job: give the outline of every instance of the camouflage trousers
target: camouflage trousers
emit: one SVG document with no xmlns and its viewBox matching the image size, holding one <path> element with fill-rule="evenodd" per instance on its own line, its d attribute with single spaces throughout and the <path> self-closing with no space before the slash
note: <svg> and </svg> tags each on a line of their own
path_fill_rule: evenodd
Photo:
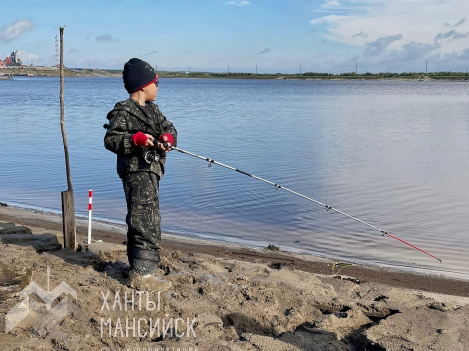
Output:
<svg viewBox="0 0 469 351">
<path fill-rule="evenodd" d="M 143 275 L 153 273 L 157 263 L 160 259 L 160 246 L 161 236 L 159 202 L 159 176 L 150 172 L 135 172 L 127 174 L 122 180 L 127 204 L 127 212 L 126 221 L 128 229 L 127 234 L 127 254 L 129 261 L 131 271 Z"/>
</svg>

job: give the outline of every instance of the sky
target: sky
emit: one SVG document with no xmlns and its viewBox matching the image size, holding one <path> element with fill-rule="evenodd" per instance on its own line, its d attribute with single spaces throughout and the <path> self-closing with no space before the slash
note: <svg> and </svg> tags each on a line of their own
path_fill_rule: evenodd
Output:
<svg viewBox="0 0 469 351">
<path fill-rule="evenodd" d="M 459 0 L 230 0 L 82 0 L 78 1 L 60 0 L 16 0 L 3 2 L 0 6 L 0 59 L 17 50 L 24 64 L 51 66 L 56 64 L 56 36 L 59 37 L 59 27 L 64 26 L 64 64 L 71 68 L 122 69 L 125 62 L 132 57 L 138 57 L 163 70 L 226 72 L 291 73 L 320 72 L 335 73 L 422 72 L 451 71 L 466 72 L 469 67 L 469 0 Z"/>
</svg>

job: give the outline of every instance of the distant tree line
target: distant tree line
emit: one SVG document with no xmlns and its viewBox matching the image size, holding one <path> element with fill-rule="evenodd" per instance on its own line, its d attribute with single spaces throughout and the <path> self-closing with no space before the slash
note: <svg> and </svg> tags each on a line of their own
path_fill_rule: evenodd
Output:
<svg viewBox="0 0 469 351">
<path fill-rule="evenodd" d="M 349 79 L 358 79 L 362 78 L 367 79 L 375 79 L 398 78 L 415 79 L 427 77 L 434 79 L 458 79 L 469 80 L 469 73 L 465 72 L 453 72 L 449 71 L 445 72 L 432 72 L 428 73 L 418 72 L 407 72 L 397 73 L 387 72 L 373 73 L 369 72 L 363 73 L 349 72 L 336 74 L 324 72 L 310 72 L 291 74 L 275 73 L 271 74 L 267 73 L 224 72 L 184 72 L 160 71 L 159 73 L 161 77 L 187 77 L 208 78 L 212 77 L 217 78 L 266 78 L 264 79 L 275 78 L 292 79 L 290 78 L 301 79 L 313 78 L 320 79 L 332 79 L 336 78 Z"/>
</svg>

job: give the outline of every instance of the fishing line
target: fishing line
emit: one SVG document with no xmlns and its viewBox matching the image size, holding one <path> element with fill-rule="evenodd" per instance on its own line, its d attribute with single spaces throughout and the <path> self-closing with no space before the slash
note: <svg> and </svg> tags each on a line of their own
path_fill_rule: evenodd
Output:
<svg viewBox="0 0 469 351">
<path fill-rule="evenodd" d="M 382 233 L 382 236 L 386 235 L 407 245 L 441 262 L 442 264 L 442 260 L 435 256 L 404 240 L 381 229 L 373 225 L 333 207 L 307 196 L 275 183 L 257 176 L 228 165 L 222 163 L 206 157 L 202 156 L 196 154 L 173 146 L 171 146 L 171 150 L 172 149 L 184 154 L 207 161 L 210 168 L 212 164 L 215 164 L 240 173 L 253 178 L 274 186 L 277 190 L 282 189 L 305 199 L 313 202 L 322 206 L 326 208 L 326 211 L 333 211 L 341 214 L 349 218 L 359 222 L 378 231 Z"/>
<path fill-rule="evenodd" d="M 341 262 L 337 262 L 333 264 L 331 268 L 332 275 L 338 275 L 341 270 L 347 267 L 351 267 L 352 265 L 351 263 Z M 335 268 L 337 268 L 340 267 L 337 272 L 335 272 Z"/>
</svg>

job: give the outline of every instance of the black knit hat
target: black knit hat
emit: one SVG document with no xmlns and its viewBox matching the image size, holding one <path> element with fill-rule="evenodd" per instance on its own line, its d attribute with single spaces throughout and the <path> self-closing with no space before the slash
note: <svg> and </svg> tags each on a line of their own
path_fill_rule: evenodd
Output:
<svg viewBox="0 0 469 351">
<path fill-rule="evenodd" d="M 123 79 L 125 88 L 129 94 L 131 94 L 153 83 L 158 80 L 158 76 L 152 66 L 146 62 L 137 58 L 133 58 L 125 63 L 123 73 Z"/>
</svg>

